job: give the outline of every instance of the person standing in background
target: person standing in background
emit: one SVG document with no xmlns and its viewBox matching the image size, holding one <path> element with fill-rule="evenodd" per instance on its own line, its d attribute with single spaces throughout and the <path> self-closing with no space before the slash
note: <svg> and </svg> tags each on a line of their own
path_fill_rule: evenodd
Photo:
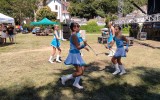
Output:
<svg viewBox="0 0 160 100">
<path fill-rule="evenodd" d="M 6 43 L 7 33 L 7 27 L 5 26 L 3 27 L 2 28 L 2 32 L 1 36 L 2 40 L 2 44 L 5 44 Z"/>
<path fill-rule="evenodd" d="M 10 42 L 13 43 L 14 43 L 14 26 L 10 25 L 9 26 L 7 29 L 7 33 L 9 37 Z"/>
<path fill-rule="evenodd" d="M 48 61 L 51 63 L 54 63 L 55 58 L 54 57 L 56 53 L 56 48 L 58 51 L 58 53 L 56 57 L 56 62 L 61 63 L 60 55 L 61 55 L 60 41 L 60 35 L 58 31 L 59 30 L 59 26 L 58 25 L 54 25 L 53 30 L 53 39 L 51 43 L 51 45 L 53 48 L 52 53 Z"/>
</svg>

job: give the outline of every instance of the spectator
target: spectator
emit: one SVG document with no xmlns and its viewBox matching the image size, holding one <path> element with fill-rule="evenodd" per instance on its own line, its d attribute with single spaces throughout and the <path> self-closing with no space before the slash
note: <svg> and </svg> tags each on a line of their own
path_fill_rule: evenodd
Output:
<svg viewBox="0 0 160 100">
<path fill-rule="evenodd" d="M 7 34 L 8 32 L 9 39 L 11 43 L 14 43 L 14 26 L 10 25 L 9 26 L 7 30 Z"/>
<path fill-rule="evenodd" d="M 7 33 L 7 27 L 5 25 L 2 31 L 1 37 L 2 39 L 2 43 L 5 44 L 6 43 Z"/>
</svg>

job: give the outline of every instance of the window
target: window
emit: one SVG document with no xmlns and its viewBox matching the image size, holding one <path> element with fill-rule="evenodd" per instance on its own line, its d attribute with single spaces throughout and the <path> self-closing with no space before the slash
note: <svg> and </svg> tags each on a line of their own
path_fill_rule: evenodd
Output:
<svg viewBox="0 0 160 100">
<path fill-rule="evenodd" d="M 58 6 L 56 4 L 55 6 L 55 10 L 58 10 Z"/>
</svg>

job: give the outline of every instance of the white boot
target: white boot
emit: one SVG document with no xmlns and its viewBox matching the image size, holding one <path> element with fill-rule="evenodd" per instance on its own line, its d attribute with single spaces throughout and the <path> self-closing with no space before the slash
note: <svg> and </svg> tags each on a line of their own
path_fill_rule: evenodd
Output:
<svg viewBox="0 0 160 100">
<path fill-rule="evenodd" d="M 83 86 L 81 86 L 80 87 L 79 82 L 81 78 L 81 76 L 77 76 L 79 77 L 76 77 L 74 82 L 73 85 L 73 86 L 78 88 L 79 89 L 83 89 Z"/>
<path fill-rule="evenodd" d="M 61 63 L 60 59 L 58 58 L 61 56 L 57 55 L 56 60 L 57 62 Z"/>
<path fill-rule="evenodd" d="M 65 85 L 65 82 L 68 80 L 73 78 L 73 75 L 71 74 L 66 76 L 61 77 L 61 81 L 62 85 Z"/>
<path fill-rule="evenodd" d="M 51 55 L 48 61 L 51 63 L 54 63 L 52 59 L 53 59 L 53 55 L 52 57 Z"/>
<path fill-rule="evenodd" d="M 118 64 L 118 63 L 114 65 L 116 70 L 114 73 L 111 74 L 115 75 L 118 74 L 120 71 Z"/>
<path fill-rule="evenodd" d="M 119 65 L 119 67 L 121 71 L 122 72 L 118 75 L 120 75 L 126 74 L 126 72 L 123 65 Z"/>
</svg>

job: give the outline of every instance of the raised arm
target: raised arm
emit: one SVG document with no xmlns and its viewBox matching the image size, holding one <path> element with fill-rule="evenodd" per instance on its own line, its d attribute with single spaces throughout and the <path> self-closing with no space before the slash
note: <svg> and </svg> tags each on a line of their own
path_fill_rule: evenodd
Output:
<svg viewBox="0 0 160 100">
<path fill-rule="evenodd" d="M 111 27 L 112 34 L 115 35 L 115 31 L 114 27 Z"/>
</svg>

